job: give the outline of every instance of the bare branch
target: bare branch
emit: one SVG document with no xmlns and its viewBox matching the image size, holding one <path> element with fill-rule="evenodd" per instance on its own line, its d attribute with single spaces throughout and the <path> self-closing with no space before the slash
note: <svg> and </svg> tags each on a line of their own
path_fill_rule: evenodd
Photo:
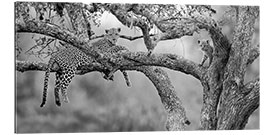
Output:
<svg viewBox="0 0 270 135">
<path fill-rule="evenodd" d="M 139 39 L 144 37 L 142 36 L 138 36 L 134 37 L 132 36 L 120 35 L 120 38 L 126 39 L 131 41 Z M 154 36 L 156 34 L 150 34 L 150 36 Z"/>
<path fill-rule="evenodd" d="M 126 39 L 131 41 L 136 40 L 144 37 L 142 36 L 138 36 L 134 37 L 132 36 L 120 35 L 120 38 Z M 89 39 L 91 40 L 104 37 L 104 34 L 101 35 L 97 36 L 94 36 Z M 154 34 L 149 35 L 152 36 L 154 36 Z"/>
</svg>

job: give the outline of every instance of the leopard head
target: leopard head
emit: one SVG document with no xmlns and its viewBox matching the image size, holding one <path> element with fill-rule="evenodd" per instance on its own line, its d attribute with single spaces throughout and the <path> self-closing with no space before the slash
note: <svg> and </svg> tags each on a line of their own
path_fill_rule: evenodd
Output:
<svg viewBox="0 0 270 135">
<path fill-rule="evenodd" d="M 207 46 L 210 46 L 209 40 L 201 40 L 203 41 L 198 40 L 199 47 L 203 50 L 207 48 Z"/>
<path fill-rule="evenodd" d="M 117 44 L 116 43 L 120 36 L 119 34 L 121 30 L 121 28 L 112 28 L 110 29 L 106 29 L 105 32 L 106 33 L 104 37 L 106 40 L 113 44 Z"/>
</svg>

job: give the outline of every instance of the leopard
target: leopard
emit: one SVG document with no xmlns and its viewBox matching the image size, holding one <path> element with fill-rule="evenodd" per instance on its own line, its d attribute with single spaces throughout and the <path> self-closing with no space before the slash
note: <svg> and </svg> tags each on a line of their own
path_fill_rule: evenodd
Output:
<svg viewBox="0 0 270 135">
<path fill-rule="evenodd" d="M 59 93 L 61 89 L 62 100 L 66 103 L 70 102 L 67 93 L 67 89 L 69 85 L 74 77 L 77 69 L 82 66 L 91 64 L 91 63 L 95 62 L 93 58 L 89 56 L 85 53 L 79 49 L 71 45 L 67 45 L 66 47 L 52 54 L 47 66 L 45 74 L 43 91 L 42 98 L 42 103 L 41 101 L 40 107 L 44 107 L 46 103 L 47 97 L 47 93 L 49 78 L 50 73 L 53 68 L 57 67 L 58 69 L 55 74 L 56 79 L 55 80 L 54 97 L 55 95 L 55 103 L 57 106 L 61 106 L 60 95 Z M 108 52 L 105 50 L 109 50 L 109 48 L 115 46 L 116 42 L 119 37 L 119 32 L 122 30 L 119 28 L 112 28 L 104 31 L 106 32 L 106 33 L 103 38 L 93 43 L 92 42 L 92 46 L 102 52 Z M 122 71 L 123 74 L 125 79 L 127 79 L 126 82 L 129 82 L 127 73 L 124 71 Z M 129 83 L 126 84 L 129 86 Z"/>
<path fill-rule="evenodd" d="M 120 37 L 119 34 L 121 32 L 121 28 L 112 28 L 108 30 L 105 30 L 106 35 L 104 36 L 111 37 L 115 37 L 110 39 L 112 40 L 99 40 L 95 42 L 93 42 L 91 48 L 95 49 L 95 50 L 99 51 L 100 54 L 114 54 L 122 50 L 128 51 L 128 49 L 126 47 L 118 45 L 116 43 L 119 37 Z M 120 70 L 122 73 L 126 82 L 126 85 L 129 87 L 131 87 L 131 85 L 127 72 L 123 70 Z M 112 77 L 114 76 L 107 77 L 109 76 L 104 76 L 104 78 L 112 80 Z M 120 48 L 118 47 L 122 48 L 119 50 L 115 50 L 115 48 Z M 112 73 L 114 72 L 112 71 L 111 71 Z"/>
<path fill-rule="evenodd" d="M 209 40 L 198 40 L 198 43 L 200 48 L 203 53 L 203 57 L 199 65 L 199 66 L 203 66 L 203 65 L 207 59 L 209 59 L 209 63 L 208 67 L 210 67 L 211 64 L 213 59 L 213 55 L 214 49 L 210 44 Z"/>
<path fill-rule="evenodd" d="M 129 52 L 129 49 L 124 46 L 120 45 L 115 45 L 108 49 L 108 53 L 111 54 L 115 54 L 123 52 Z M 131 83 L 129 79 L 129 77 L 126 71 L 125 70 L 121 70 L 120 68 L 120 70 L 122 73 L 126 82 L 127 86 L 131 87 Z M 115 69 L 119 69 L 117 68 L 116 67 L 113 72 L 112 70 L 108 76 L 107 75 L 108 80 L 110 78 L 110 74 L 114 73 L 115 72 L 117 71 Z"/>
</svg>

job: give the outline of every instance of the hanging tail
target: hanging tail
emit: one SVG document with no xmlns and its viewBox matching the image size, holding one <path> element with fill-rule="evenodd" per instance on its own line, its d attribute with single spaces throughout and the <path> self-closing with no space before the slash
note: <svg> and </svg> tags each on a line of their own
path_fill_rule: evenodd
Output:
<svg viewBox="0 0 270 135">
<path fill-rule="evenodd" d="M 131 83 L 129 79 L 128 75 L 126 71 L 121 70 L 121 71 L 123 75 L 125 80 L 128 87 L 131 87 Z"/>
<path fill-rule="evenodd" d="M 47 93 L 49 79 L 50 71 L 54 62 L 54 59 L 51 58 L 49 61 L 48 66 L 47 64 L 47 69 L 45 73 L 44 84 L 44 86 L 42 98 L 42 102 L 40 106 L 40 107 L 44 107 L 45 103 L 46 103 Z"/>
</svg>

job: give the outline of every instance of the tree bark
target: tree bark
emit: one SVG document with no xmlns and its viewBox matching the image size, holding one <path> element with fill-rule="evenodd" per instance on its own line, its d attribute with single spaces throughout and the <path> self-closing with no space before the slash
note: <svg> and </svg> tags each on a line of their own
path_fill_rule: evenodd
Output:
<svg viewBox="0 0 270 135">
<path fill-rule="evenodd" d="M 255 13 L 259 11 L 253 10 L 257 7 L 242 6 L 244 7 L 239 7 L 239 14 L 238 23 L 235 30 L 234 34 L 234 38 L 231 51 L 230 52 L 230 57 L 227 66 L 225 70 L 226 74 L 224 77 L 223 89 L 222 94 L 219 112 L 220 112 L 218 123 L 218 129 L 243 129 L 248 121 L 248 117 L 252 114 L 252 112 L 258 108 L 259 104 L 259 79 L 246 85 L 243 84 L 245 72 L 246 72 L 247 64 L 254 60 L 254 56 L 257 57 L 258 53 L 252 53 L 251 48 L 251 40 L 253 35 L 254 29 L 254 25 L 256 17 Z M 246 87 L 250 87 L 249 88 L 248 92 Z"/>
</svg>

